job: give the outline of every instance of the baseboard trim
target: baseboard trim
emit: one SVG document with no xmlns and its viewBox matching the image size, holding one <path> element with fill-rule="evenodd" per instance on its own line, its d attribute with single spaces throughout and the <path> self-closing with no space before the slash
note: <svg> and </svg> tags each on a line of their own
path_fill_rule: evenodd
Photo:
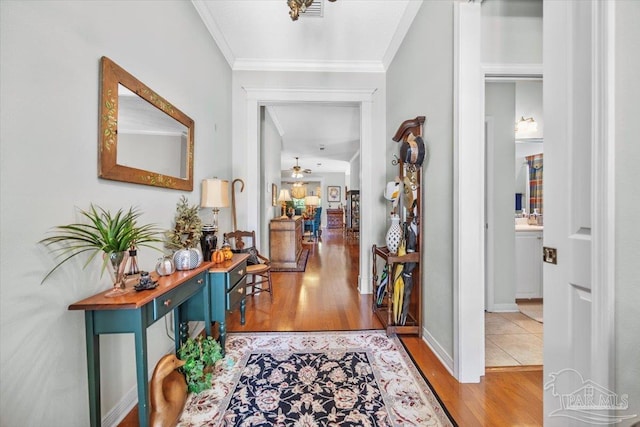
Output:
<svg viewBox="0 0 640 427">
<path fill-rule="evenodd" d="M 543 298 L 516 298 L 516 304 L 519 303 L 543 303 Z"/>
<path fill-rule="evenodd" d="M 485 370 L 486 373 L 495 372 L 520 372 L 539 371 L 543 371 L 543 365 L 522 365 L 518 366 L 508 366 L 486 367 Z"/>
<path fill-rule="evenodd" d="M 429 332 L 428 330 L 423 327 L 422 334 L 422 339 L 431 350 L 438 359 L 449 373 L 455 378 L 453 371 L 453 359 L 438 342 Z"/>
<path fill-rule="evenodd" d="M 105 416 L 102 420 L 101 425 L 104 427 L 117 427 L 120 422 L 127 416 L 136 405 L 138 401 L 137 398 L 137 386 L 133 386 L 123 397 Z M 150 373 L 151 376 L 152 371 Z"/>
<path fill-rule="evenodd" d="M 518 312 L 519 310 L 517 304 L 506 303 L 504 304 L 494 304 L 490 312 Z"/>
</svg>

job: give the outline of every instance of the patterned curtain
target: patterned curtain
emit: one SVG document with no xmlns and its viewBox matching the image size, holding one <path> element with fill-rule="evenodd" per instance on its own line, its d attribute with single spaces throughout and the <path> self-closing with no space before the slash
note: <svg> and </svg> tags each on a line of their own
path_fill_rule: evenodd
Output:
<svg viewBox="0 0 640 427">
<path fill-rule="evenodd" d="M 530 205 L 530 213 L 533 213 L 533 209 L 537 209 L 538 214 L 543 214 L 543 153 L 538 154 L 526 157 L 529 168 Z"/>
</svg>

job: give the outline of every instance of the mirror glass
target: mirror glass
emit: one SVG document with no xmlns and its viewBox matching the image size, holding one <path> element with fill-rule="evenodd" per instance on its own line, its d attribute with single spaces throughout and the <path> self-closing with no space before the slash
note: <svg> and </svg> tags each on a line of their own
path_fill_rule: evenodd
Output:
<svg viewBox="0 0 640 427">
<path fill-rule="evenodd" d="M 194 123 L 191 119 L 108 58 L 102 57 L 101 121 L 100 144 L 100 169 L 99 174 L 101 178 L 189 191 L 193 191 L 193 137 Z"/>
</svg>

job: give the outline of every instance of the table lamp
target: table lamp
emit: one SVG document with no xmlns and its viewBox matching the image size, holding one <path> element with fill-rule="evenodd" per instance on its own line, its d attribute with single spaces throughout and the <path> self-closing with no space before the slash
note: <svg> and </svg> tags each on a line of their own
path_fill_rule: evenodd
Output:
<svg viewBox="0 0 640 427">
<path fill-rule="evenodd" d="M 212 252 L 217 248 L 217 238 L 215 234 L 218 230 L 218 214 L 221 207 L 229 207 L 229 181 L 214 178 L 212 179 L 206 179 L 202 181 L 201 204 L 199 205 L 203 208 L 212 208 L 213 214 L 213 220 L 212 224 L 203 225 L 203 233 L 201 239 L 201 243 L 204 259 L 210 261 Z"/>
<path fill-rule="evenodd" d="M 310 211 L 310 215 L 313 217 L 316 208 L 319 204 L 319 200 L 318 196 L 310 195 L 312 196 L 306 196 L 305 199 L 305 206 L 311 207 Z"/>
<path fill-rule="evenodd" d="M 282 217 L 286 217 L 286 202 L 288 202 L 292 200 L 288 189 L 281 189 L 279 194 L 278 201 L 281 202 L 281 213 Z"/>
</svg>

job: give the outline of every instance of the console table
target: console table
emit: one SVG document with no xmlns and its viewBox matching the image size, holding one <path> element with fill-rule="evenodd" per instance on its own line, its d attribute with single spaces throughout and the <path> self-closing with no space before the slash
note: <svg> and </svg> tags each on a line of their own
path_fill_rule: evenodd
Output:
<svg viewBox="0 0 640 427">
<path fill-rule="evenodd" d="M 217 322 L 219 326 L 219 339 L 222 350 L 222 356 L 225 356 L 226 330 L 226 320 L 227 312 L 239 304 L 241 317 L 241 325 L 245 324 L 246 267 L 249 255 L 245 253 L 233 255 L 232 259 L 216 264 L 210 264 L 207 285 L 199 291 L 199 295 L 192 297 L 183 304 L 179 313 L 181 332 L 181 340 L 184 341 L 188 335 L 188 321 L 205 321 L 205 331 L 208 336 L 212 336 L 211 322 Z M 209 301 L 209 317 L 206 316 L 207 312 L 205 301 Z"/>
<path fill-rule="evenodd" d="M 270 260 L 272 268 L 295 268 L 299 257 L 302 251 L 303 219 L 300 215 L 291 219 L 285 217 L 272 219 L 270 223 Z"/>
<path fill-rule="evenodd" d="M 135 341 L 136 372 L 138 393 L 138 404 L 139 424 L 143 427 L 148 426 L 150 408 L 148 391 L 147 328 L 175 308 L 174 325 L 176 349 L 180 346 L 179 323 L 181 304 L 193 297 L 202 299 L 202 316 L 209 325 L 211 321 L 210 300 L 204 298 L 207 281 L 207 272 L 213 263 L 207 262 L 193 270 L 176 272 L 172 275 L 158 278 L 158 288 L 139 292 L 132 291 L 117 297 L 105 297 L 108 290 L 70 305 L 68 310 L 85 310 L 85 324 L 90 414 L 90 426 L 96 427 L 101 425 L 100 388 L 100 334 L 125 333 L 133 333 Z M 158 276 L 152 273 L 154 280 Z"/>
</svg>

